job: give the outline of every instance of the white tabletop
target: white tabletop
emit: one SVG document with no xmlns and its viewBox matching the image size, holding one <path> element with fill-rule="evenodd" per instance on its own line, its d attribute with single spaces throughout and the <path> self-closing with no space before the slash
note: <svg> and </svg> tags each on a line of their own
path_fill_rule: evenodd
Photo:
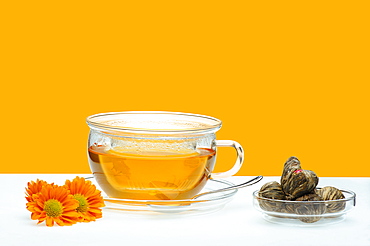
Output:
<svg viewBox="0 0 370 246">
<path fill-rule="evenodd" d="M 78 175 L 70 174 L 0 174 L 0 185 L 1 189 L 0 204 L 0 246 L 12 245 L 129 245 L 224 245 L 228 246 L 241 245 L 370 245 L 370 177 L 364 178 L 320 178 L 319 184 L 321 187 L 329 185 L 354 191 L 357 195 L 355 208 L 347 214 L 346 218 L 343 222 L 329 226 L 305 227 L 283 226 L 265 221 L 257 210 L 252 206 L 252 192 L 268 181 L 279 181 L 279 177 L 265 177 L 260 183 L 239 190 L 232 200 L 222 209 L 213 213 L 189 216 L 168 215 L 164 217 L 160 216 L 140 216 L 117 212 L 110 209 L 103 209 L 103 217 L 95 222 L 85 223 L 79 223 L 72 226 L 61 226 L 47 227 L 45 223 L 38 225 L 36 221 L 30 219 L 30 213 L 26 208 L 25 189 L 27 182 L 38 178 L 50 182 L 62 185 L 66 179 L 72 179 Z M 244 182 L 252 177 L 237 176 L 227 179 L 235 184 Z M 78 176 L 86 177 L 90 175 L 83 174 Z"/>
</svg>

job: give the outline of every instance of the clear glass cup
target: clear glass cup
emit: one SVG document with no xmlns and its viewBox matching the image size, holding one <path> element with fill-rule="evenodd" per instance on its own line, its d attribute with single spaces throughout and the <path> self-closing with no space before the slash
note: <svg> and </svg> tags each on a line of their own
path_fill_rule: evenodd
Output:
<svg viewBox="0 0 370 246">
<path fill-rule="evenodd" d="M 239 143 L 231 140 L 216 140 L 216 133 L 221 127 L 222 122 L 218 119 L 207 116 L 187 113 L 152 111 L 128 111 L 97 114 L 87 117 L 87 123 L 90 128 L 88 144 L 88 157 L 91 170 L 97 182 L 108 196 L 118 198 L 140 200 L 175 200 L 188 199 L 197 194 L 205 185 L 207 180 L 223 178 L 231 176 L 238 172 L 242 165 L 244 157 L 243 149 Z M 213 173 L 216 157 L 217 147 L 232 147 L 236 149 L 237 157 L 233 166 L 230 170 L 220 173 Z"/>
</svg>

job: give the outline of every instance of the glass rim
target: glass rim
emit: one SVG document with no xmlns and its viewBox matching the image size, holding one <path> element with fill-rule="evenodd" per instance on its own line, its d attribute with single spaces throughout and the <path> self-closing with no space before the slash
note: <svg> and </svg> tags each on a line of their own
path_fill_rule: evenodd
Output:
<svg viewBox="0 0 370 246">
<path fill-rule="evenodd" d="M 134 134 L 153 134 L 160 135 L 187 134 L 200 134 L 213 133 L 217 131 L 221 128 L 222 124 L 221 120 L 210 116 L 190 113 L 165 111 L 123 111 L 119 112 L 114 112 L 100 113 L 89 116 L 86 118 L 86 122 L 91 129 L 113 132 L 129 133 Z M 167 120 L 167 128 L 157 127 Z M 146 127 L 139 126 L 146 121 Z M 153 127 L 149 126 L 153 122 Z M 126 123 L 128 119 L 130 123 Z M 138 126 L 135 125 L 136 122 Z"/>
<path fill-rule="evenodd" d="M 263 197 L 259 196 L 259 190 L 255 190 L 253 193 L 253 196 L 255 199 L 267 201 L 277 203 L 296 204 L 318 204 L 322 203 L 327 204 L 336 203 L 354 200 L 356 199 L 356 193 L 350 190 L 348 190 L 340 189 L 340 191 L 348 195 L 345 198 L 332 200 L 310 201 L 305 201 L 287 200 L 283 200 L 268 198 Z M 323 187 L 317 187 L 317 189 L 321 189 Z"/>
</svg>

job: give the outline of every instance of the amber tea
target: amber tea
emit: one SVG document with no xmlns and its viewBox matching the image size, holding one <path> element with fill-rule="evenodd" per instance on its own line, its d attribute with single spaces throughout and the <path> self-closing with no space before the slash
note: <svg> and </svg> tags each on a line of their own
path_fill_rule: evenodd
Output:
<svg viewBox="0 0 370 246">
<path fill-rule="evenodd" d="M 102 145 L 93 145 L 88 148 L 90 166 L 96 179 L 101 187 L 109 196 L 124 199 L 149 200 L 170 200 L 187 199 L 197 194 L 205 185 L 210 176 L 214 166 L 216 153 L 215 150 L 204 148 L 199 148 L 195 151 L 184 150 L 183 152 L 171 152 L 160 150 L 156 151 L 152 150 L 144 152 L 138 152 L 134 150 L 120 149 L 119 148 L 107 150 Z"/>
<path fill-rule="evenodd" d="M 243 163 L 244 155 L 242 146 L 234 140 L 218 140 L 215 133 L 221 128 L 222 122 L 218 119 L 203 115 L 178 112 L 152 111 L 126 111 L 122 112 L 112 112 L 96 114 L 88 117 L 86 121 L 90 129 L 88 145 L 90 168 L 94 175 L 96 181 L 109 197 L 116 198 L 138 200 L 179 200 L 188 199 L 199 193 L 210 178 L 215 179 L 227 178 L 237 173 Z M 237 158 L 230 170 L 218 173 L 212 173 L 216 157 L 216 150 L 220 147 L 231 147 L 236 150 Z"/>
</svg>

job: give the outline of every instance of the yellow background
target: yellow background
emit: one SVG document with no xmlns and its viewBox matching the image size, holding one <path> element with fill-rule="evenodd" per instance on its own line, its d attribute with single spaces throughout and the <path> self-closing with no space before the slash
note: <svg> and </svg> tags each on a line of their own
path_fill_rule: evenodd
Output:
<svg viewBox="0 0 370 246">
<path fill-rule="evenodd" d="M 369 6 L 368 1 L 126 1 L 44 1 L 3 1 L 0 8 L 1 34 L 1 154 L 0 173 L 90 173 L 86 155 L 86 143 L 89 130 L 84 119 L 94 113 L 131 110 L 163 110 L 205 114 L 221 119 L 224 125 L 217 135 L 217 139 L 233 139 L 244 146 L 246 157 L 244 165 L 237 175 L 280 175 L 284 162 L 292 155 L 297 156 L 305 169 L 314 170 L 318 176 L 370 176 L 369 157 Z M 216 171 L 225 170 L 232 164 L 235 153 L 227 149 L 220 151 Z"/>
</svg>

